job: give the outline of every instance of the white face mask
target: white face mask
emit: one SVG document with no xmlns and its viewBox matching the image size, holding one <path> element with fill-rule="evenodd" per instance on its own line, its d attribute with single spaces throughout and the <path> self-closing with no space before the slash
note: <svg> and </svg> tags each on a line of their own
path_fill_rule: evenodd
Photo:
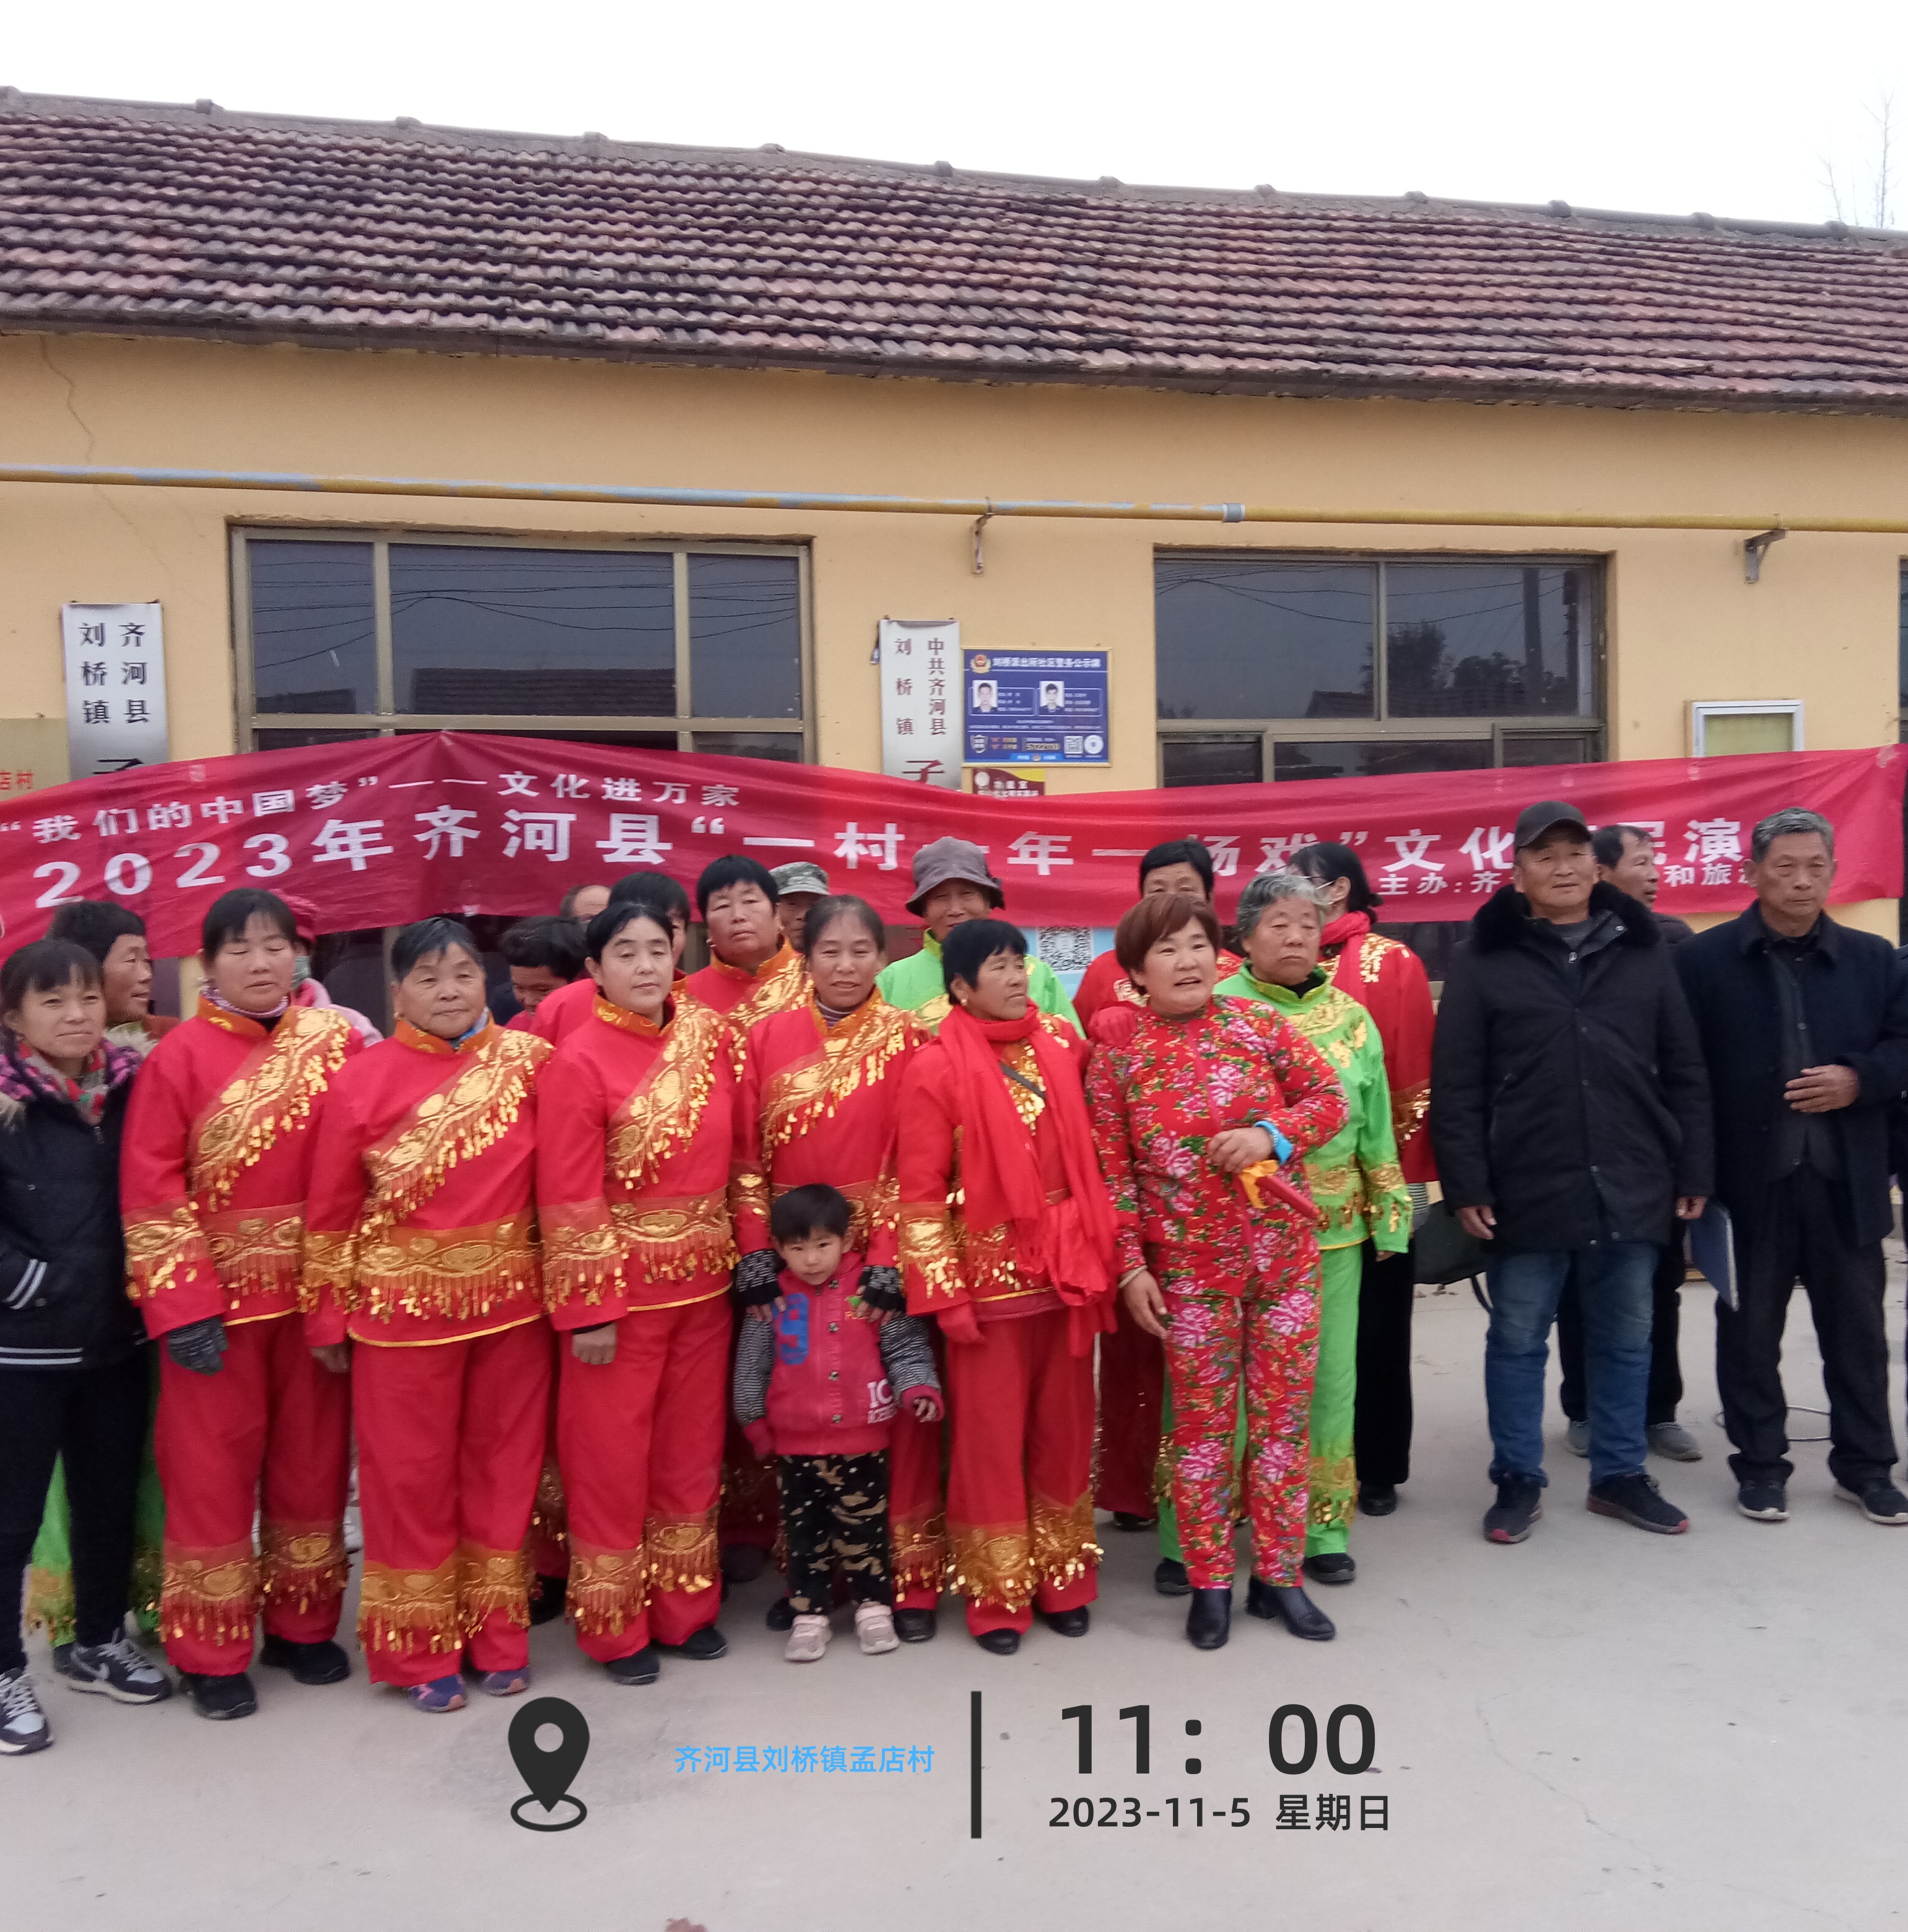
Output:
<svg viewBox="0 0 1908 1932">
<path fill-rule="evenodd" d="M 294 992 L 308 981 L 312 976 L 309 956 L 301 953 L 296 957 L 291 985 Z"/>
</svg>

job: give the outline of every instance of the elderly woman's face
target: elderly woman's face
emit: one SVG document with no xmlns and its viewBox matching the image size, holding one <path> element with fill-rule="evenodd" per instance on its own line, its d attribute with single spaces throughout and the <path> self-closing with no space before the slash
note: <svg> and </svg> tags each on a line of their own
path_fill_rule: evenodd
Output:
<svg viewBox="0 0 1908 1932">
<path fill-rule="evenodd" d="M 1154 1012 L 1168 1016 L 1197 1012 L 1208 1004 L 1220 974 L 1217 953 L 1202 924 L 1190 920 L 1181 928 L 1158 940 L 1148 950 L 1134 980 Z"/>
<path fill-rule="evenodd" d="M 1306 900 L 1292 898 L 1277 901 L 1265 908 L 1244 941 L 1252 975 L 1262 982 L 1292 987 L 1302 984 L 1317 967 L 1322 927 L 1320 909 Z"/>
</svg>

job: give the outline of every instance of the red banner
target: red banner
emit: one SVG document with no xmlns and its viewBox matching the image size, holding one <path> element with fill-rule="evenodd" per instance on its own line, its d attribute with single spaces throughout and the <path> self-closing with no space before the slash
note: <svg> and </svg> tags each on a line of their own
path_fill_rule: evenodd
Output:
<svg viewBox="0 0 1908 1932">
<path fill-rule="evenodd" d="M 1 806 L 0 942 L 7 950 L 41 934 L 58 904 L 76 897 L 117 898 L 142 914 L 156 956 L 193 952 L 203 911 L 223 890 L 254 883 L 308 897 L 328 932 L 400 923 L 434 910 L 515 915 L 553 910 L 567 885 L 657 866 L 689 883 L 716 856 L 748 852 L 770 866 L 810 858 L 896 922 L 904 920 L 913 854 L 950 832 L 986 847 L 1012 917 L 1029 926 L 1111 926 L 1135 896 L 1135 861 L 1156 842 L 1194 835 L 1214 849 L 1226 913 L 1245 880 L 1316 838 L 1356 845 L 1393 921 L 1462 920 L 1508 874 L 1510 828 L 1523 805 L 1548 796 L 1576 802 L 1592 824 L 1621 820 L 1658 829 L 1665 911 L 1732 912 L 1746 902 L 1744 866 L 1753 824 L 1774 809 L 1802 804 L 1825 813 L 1838 827 L 1838 902 L 1895 896 L 1901 892 L 1904 748 L 1460 772 L 1394 778 L 993 800 L 844 770 L 450 732 L 170 763 L 22 795 Z"/>
</svg>

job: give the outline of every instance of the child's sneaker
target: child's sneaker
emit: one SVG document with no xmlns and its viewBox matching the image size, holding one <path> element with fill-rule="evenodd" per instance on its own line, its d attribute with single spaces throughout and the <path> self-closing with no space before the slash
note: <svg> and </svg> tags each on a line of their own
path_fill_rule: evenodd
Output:
<svg viewBox="0 0 1908 1932">
<path fill-rule="evenodd" d="M 795 1618 L 784 1654 L 787 1660 L 802 1663 L 820 1660 L 825 1653 L 832 1633 L 828 1616 L 818 1614 L 798 1614 Z"/>
<path fill-rule="evenodd" d="M 891 1607 L 884 1604 L 866 1602 L 858 1606 L 855 1612 L 855 1624 L 861 1652 L 866 1654 L 879 1654 L 898 1648 L 899 1640 L 895 1630 Z"/>
</svg>

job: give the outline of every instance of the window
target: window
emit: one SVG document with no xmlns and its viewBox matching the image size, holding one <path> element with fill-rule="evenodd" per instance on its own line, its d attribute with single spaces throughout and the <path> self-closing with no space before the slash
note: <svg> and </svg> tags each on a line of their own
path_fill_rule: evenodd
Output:
<svg viewBox="0 0 1908 1932">
<path fill-rule="evenodd" d="M 1233 551 L 1216 555 L 1162 552 L 1156 560 L 1156 648 L 1161 784 L 1172 786 L 1359 776 L 1587 761 L 1602 754 L 1596 680 L 1600 629 L 1598 566 L 1581 558 L 1316 559 Z"/>
<path fill-rule="evenodd" d="M 537 546 L 490 538 L 249 531 L 236 538 L 242 741 L 258 749 L 456 728 L 800 762 L 811 756 L 806 554 L 794 548 L 727 545 Z"/>
<path fill-rule="evenodd" d="M 1696 702 L 1691 704 L 1690 746 L 1693 756 L 1796 752 L 1803 748 L 1803 702 L 1800 700 Z"/>
</svg>

